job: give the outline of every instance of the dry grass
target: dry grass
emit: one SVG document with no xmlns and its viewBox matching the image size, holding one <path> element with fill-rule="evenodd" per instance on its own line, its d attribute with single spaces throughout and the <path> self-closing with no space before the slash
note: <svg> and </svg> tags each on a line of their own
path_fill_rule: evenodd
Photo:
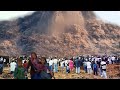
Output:
<svg viewBox="0 0 120 90">
<path fill-rule="evenodd" d="M 86 71 L 82 70 L 81 70 L 80 74 L 76 74 L 75 72 L 75 68 L 73 71 L 73 72 L 67 74 L 65 71 L 65 68 L 64 69 L 63 73 L 62 71 L 61 73 L 60 69 L 59 67 L 59 72 L 54 74 L 56 79 L 104 79 L 99 76 L 96 76 L 92 74 L 88 74 L 84 72 Z M 108 65 L 107 68 L 107 74 L 109 78 L 117 78 L 120 76 L 116 76 L 120 74 L 120 65 Z M 4 68 L 4 71 L 2 75 L 0 75 L 0 79 L 12 79 L 12 77 L 8 74 L 9 72 L 9 68 Z M 30 75 L 28 72 L 28 79 L 30 79 Z M 2 78 L 5 77 L 7 78 Z"/>
</svg>

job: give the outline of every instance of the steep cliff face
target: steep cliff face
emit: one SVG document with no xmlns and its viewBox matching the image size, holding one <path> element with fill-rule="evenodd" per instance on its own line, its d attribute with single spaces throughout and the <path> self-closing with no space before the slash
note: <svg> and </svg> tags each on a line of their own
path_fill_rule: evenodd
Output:
<svg viewBox="0 0 120 90">
<path fill-rule="evenodd" d="M 4 21 L 0 22 L 0 54 L 9 55 L 30 54 L 30 52 L 34 51 L 38 53 L 40 55 L 44 55 L 48 56 L 52 55 L 63 56 L 71 56 L 81 54 L 91 54 L 106 53 L 104 52 L 111 53 L 116 53 L 120 51 L 119 45 L 120 39 L 120 27 L 118 26 L 102 22 L 103 21 L 98 21 L 94 12 L 90 11 L 38 11 L 34 13 L 31 15 L 23 17 L 25 18 L 20 18 L 13 21 Z"/>
</svg>

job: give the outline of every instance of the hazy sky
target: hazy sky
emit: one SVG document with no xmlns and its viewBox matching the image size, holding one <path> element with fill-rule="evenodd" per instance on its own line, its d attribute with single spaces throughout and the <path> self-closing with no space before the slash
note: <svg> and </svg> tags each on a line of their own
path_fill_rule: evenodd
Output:
<svg viewBox="0 0 120 90">
<path fill-rule="evenodd" d="M 23 17 L 25 15 L 30 14 L 35 11 L 0 11 L 0 20 L 7 20 L 19 17 Z"/>
<path fill-rule="evenodd" d="M 95 11 L 96 14 L 102 19 L 109 22 L 118 24 L 119 26 L 120 24 L 120 11 Z M 0 11 L 0 20 L 5 20 L 12 19 L 17 17 L 21 17 L 27 14 L 29 14 L 35 11 Z"/>
<path fill-rule="evenodd" d="M 95 11 L 96 14 L 102 19 L 109 22 L 118 24 L 119 26 L 120 24 L 120 11 Z"/>
</svg>

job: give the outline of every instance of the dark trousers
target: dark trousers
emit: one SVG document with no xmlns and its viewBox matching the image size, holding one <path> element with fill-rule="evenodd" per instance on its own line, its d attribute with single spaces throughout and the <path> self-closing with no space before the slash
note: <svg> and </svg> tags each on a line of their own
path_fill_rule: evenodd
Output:
<svg viewBox="0 0 120 90">
<path fill-rule="evenodd" d="M 87 74 L 87 66 L 84 66 L 84 69 Z"/>
<path fill-rule="evenodd" d="M 31 75 L 31 79 L 41 79 L 41 77 L 40 73 L 35 73 Z"/>
<path fill-rule="evenodd" d="M 0 74 L 2 74 L 3 70 L 3 65 L 0 65 Z"/>
<path fill-rule="evenodd" d="M 93 70 L 94 75 L 98 75 L 98 71 L 95 67 Z"/>
</svg>

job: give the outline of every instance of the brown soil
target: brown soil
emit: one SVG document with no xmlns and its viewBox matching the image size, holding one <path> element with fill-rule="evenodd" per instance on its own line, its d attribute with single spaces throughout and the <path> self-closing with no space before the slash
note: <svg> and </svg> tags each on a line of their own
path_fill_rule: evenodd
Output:
<svg viewBox="0 0 120 90">
<path fill-rule="evenodd" d="M 58 73 L 55 73 L 55 78 L 58 79 L 104 79 L 99 76 L 96 76 L 92 74 L 90 75 L 84 72 L 84 69 L 83 71 L 82 69 L 80 74 L 76 74 L 75 71 L 75 70 L 71 73 L 66 74 L 65 72 L 65 68 L 63 73 L 59 71 Z M 116 79 L 120 78 L 120 65 L 114 65 L 116 64 L 112 65 L 107 65 L 107 74 L 109 79 Z M 8 74 L 9 72 L 9 68 L 4 68 L 4 71 L 2 75 L 0 75 L 0 79 L 12 79 L 12 77 Z M 28 74 L 29 79 L 30 79 L 30 75 Z"/>
</svg>

